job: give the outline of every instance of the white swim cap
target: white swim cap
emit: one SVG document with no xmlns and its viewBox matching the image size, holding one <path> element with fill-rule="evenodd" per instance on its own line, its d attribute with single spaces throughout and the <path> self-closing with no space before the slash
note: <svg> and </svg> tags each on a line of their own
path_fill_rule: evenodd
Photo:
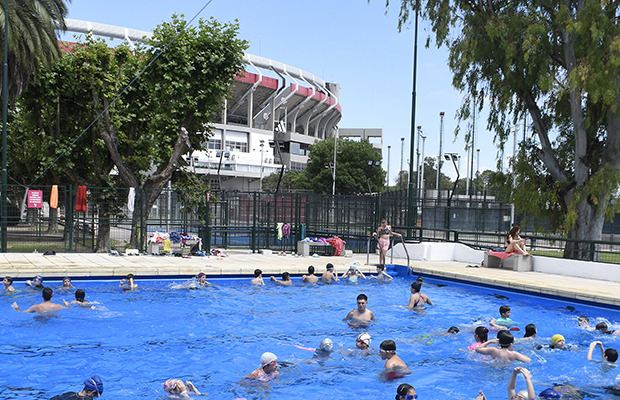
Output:
<svg viewBox="0 0 620 400">
<path fill-rule="evenodd" d="M 333 350 L 333 343 L 331 339 L 327 338 L 326 338 L 322 340 L 320 344 L 320 349 L 327 352 L 332 352 Z"/>
<path fill-rule="evenodd" d="M 263 353 L 260 359 L 262 367 L 263 366 L 264 366 L 271 363 L 275 361 L 277 361 L 277 356 L 274 354 L 270 352 L 267 352 Z"/>
<path fill-rule="evenodd" d="M 359 335 L 358 334 L 357 340 L 360 341 L 366 342 L 366 343 L 369 347 L 371 343 L 371 336 L 367 333 L 363 333 Z"/>
<path fill-rule="evenodd" d="M 530 400 L 528 395 L 528 391 L 526 390 L 522 390 L 517 393 L 517 395 L 523 396 L 521 397 L 525 398 L 523 399 Z M 533 400 L 532 398 L 531 400 Z"/>
</svg>

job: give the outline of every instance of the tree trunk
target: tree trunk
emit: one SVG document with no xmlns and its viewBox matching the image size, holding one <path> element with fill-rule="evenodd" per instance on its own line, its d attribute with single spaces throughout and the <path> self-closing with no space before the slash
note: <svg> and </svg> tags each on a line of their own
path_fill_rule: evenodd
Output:
<svg viewBox="0 0 620 400">
<path fill-rule="evenodd" d="M 568 238 L 578 240 L 576 241 L 568 241 L 565 246 L 564 254 L 564 258 L 582 260 L 601 261 L 600 244 L 595 245 L 593 249 L 591 242 L 583 242 L 580 240 L 589 241 L 600 241 L 602 238 L 602 228 L 605 221 L 605 212 L 601 211 L 600 205 L 595 205 L 591 203 L 586 199 L 582 199 L 577 205 L 576 209 L 578 215 L 573 227 L 568 232 Z M 602 204 L 607 204 L 607 201 L 603 201 Z"/>
<path fill-rule="evenodd" d="M 49 217 L 47 230 L 46 234 L 57 234 L 59 233 L 58 224 L 58 209 L 56 208 L 51 208 L 50 206 L 49 213 Z"/>
<path fill-rule="evenodd" d="M 99 216 L 97 238 L 97 242 L 94 250 L 96 254 L 97 253 L 109 253 L 111 249 L 110 229 L 110 220 L 109 216 L 105 214 L 100 212 Z"/>
</svg>

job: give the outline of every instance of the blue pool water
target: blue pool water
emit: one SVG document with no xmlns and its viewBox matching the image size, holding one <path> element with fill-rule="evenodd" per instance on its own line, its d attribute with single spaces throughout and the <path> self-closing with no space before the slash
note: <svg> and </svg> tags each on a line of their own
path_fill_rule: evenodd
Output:
<svg viewBox="0 0 620 400">
<path fill-rule="evenodd" d="M 0 399 L 46 399 L 70 390 L 79 391 L 85 378 L 97 373 L 102 377 L 105 387 L 104 399 L 165 399 L 162 383 L 169 378 L 191 380 L 199 390 L 209 393 L 212 400 L 240 398 L 255 399 L 393 399 L 398 385 L 406 381 L 416 388 L 420 399 L 473 399 L 481 389 L 489 399 L 507 399 L 506 388 L 512 369 L 521 363 L 506 364 L 484 360 L 481 356 L 465 350 L 473 340 L 472 330 L 482 321 L 497 316 L 501 304 L 512 306 L 512 320 L 518 321 L 521 329 L 515 336 L 522 338 L 525 324 L 536 323 L 539 337 L 532 342 L 518 343 L 515 348 L 534 359 L 529 365 L 537 393 L 551 385 L 569 383 L 582 390 L 587 398 L 620 399 L 603 388 L 614 385 L 620 370 L 586 360 L 587 347 L 591 340 L 602 340 L 605 346 L 620 349 L 620 337 L 587 332 L 577 328 L 577 316 L 588 315 L 592 323 L 603 320 L 619 329 L 620 317 L 618 311 L 427 278 L 423 290 L 437 306 L 414 312 L 394 305 L 407 305 L 411 280 L 398 277 L 389 284 L 364 281 L 357 285 L 347 284 L 305 286 L 295 279 L 293 287 L 280 287 L 268 281 L 266 287 L 250 287 L 248 278 L 213 282 L 215 287 L 202 290 L 177 289 L 182 280 L 143 281 L 138 278 L 139 292 L 123 292 L 116 281 L 74 282 L 75 287 L 86 289 L 86 299 L 97 303 L 95 309 L 74 309 L 61 311 L 55 318 L 38 318 L 11 310 L 10 304 L 16 300 L 23 310 L 40 300 L 40 293 L 30 290 L 0 296 L 0 307 L 4 310 L 0 325 Z M 368 356 L 354 350 L 355 338 L 361 331 L 348 327 L 342 320 L 356 305 L 356 297 L 360 292 L 369 296 L 368 308 L 375 312 L 378 323 L 368 329 L 375 350 L 384 339 L 395 339 L 398 353 L 413 373 L 401 381 L 385 382 L 378 379 L 384 363 L 377 354 Z M 258 367 L 260 355 L 267 351 L 277 354 L 281 365 L 279 378 L 267 386 L 240 385 L 241 378 Z M 330 359 L 320 363 L 308 352 L 292 346 L 317 347 L 323 337 L 331 337 L 337 350 Z M 548 344 L 555 333 L 561 333 L 573 350 L 535 350 L 536 344 Z M 420 336 L 445 332 L 453 324 L 462 330 L 455 336 Z M 71 300 L 74 294 L 55 290 L 53 301 Z M 520 376 L 518 390 L 526 387 Z M 48 282 L 53 289 L 61 282 Z M 16 282 L 18 290 L 26 285 Z"/>
</svg>

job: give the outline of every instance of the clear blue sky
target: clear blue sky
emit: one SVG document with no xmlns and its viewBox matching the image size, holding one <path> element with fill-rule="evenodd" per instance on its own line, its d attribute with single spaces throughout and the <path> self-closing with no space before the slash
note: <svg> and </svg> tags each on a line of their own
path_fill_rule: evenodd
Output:
<svg viewBox="0 0 620 400">
<path fill-rule="evenodd" d="M 410 138 L 413 57 L 413 23 L 399 34 L 397 27 L 399 0 L 394 0 L 386 16 L 385 0 L 315 0 L 311 1 L 297 0 L 213 0 L 200 15 L 203 19 L 213 17 L 222 22 L 238 19 L 240 26 L 240 36 L 250 42 L 248 53 L 270 58 L 301 69 L 341 86 L 340 96 L 343 118 L 339 124 L 340 128 L 382 128 L 384 136 L 384 169 L 387 169 L 387 146 L 391 145 L 390 180 L 392 184 L 400 167 L 401 157 L 401 137 L 405 137 L 404 169 L 408 170 Z M 424 44 L 430 32 L 430 24 L 421 19 L 419 33 L 416 125 L 422 125 L 426 138 L 425 156 L 437 155 L 439 148 L 440 111 L 445 111 L 443 152 L 455 152 L 461 155 L 461 176 L 466 175 L 464 138 L 454 139 L 455 113 L 464 96 L 451 87 L 452 76 L 447 66 L 447 53 L 445 49 L 425 48 Z M 184 14 L 189 21 L 208 1 L 202 0 L 163 1 L 119 0 L 96 1 L 90 0 L 74 0 L 69 5 L 69 18 L 103 23 L 148 31 L 161 22 L 168 21 L 173 13 Z M 495 170 L 497 151 L 493 143 L 493 133 L 487 131 L 484 116 L 478 120 L 477 145 L 480 150 L 480 171 L 487 169 Z M 455 176 L 452 165 L 445 163 L 443 171 L 451 177 Z M 512 140 L 507 148 L 512 150 Z M 72 36 L 63 36 L 68 41 Z"/>
</svg>

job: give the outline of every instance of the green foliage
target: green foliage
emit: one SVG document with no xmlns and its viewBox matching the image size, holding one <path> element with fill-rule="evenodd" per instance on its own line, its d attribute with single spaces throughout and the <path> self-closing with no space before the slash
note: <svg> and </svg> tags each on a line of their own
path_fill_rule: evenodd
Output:
<svg viewBox="0 0 620 400">
<path fill-rule="evenodd" d="M 461 0 L 430 0 L 420 3 L 422 16 L 429 20 L 438 46 L 446 45 L 449 50 L 449 65 L 453 73 L 453 86 L 467 94 L 458 115 L 463 122 L 470 118 L 473 110 L 481 111 L 486 104 L 490 111 L 486 126 L 496 133 L 495 142 L 502 151 L 514 124 L 527 114 L 532 122 L 533 135 L 524 143 L 517 164 L 517 186 L 511 196 L 519 209 L 549 219 L 552 229 L 564 228 L 570 237 L 589 239 L 600 237 L 603 218 L 608 211 L 611 195 L 616 193 L 620 179 L 620 26 L 617 22 L 620 3 L 591 0 L 568 2 L 557 0 L 495 0 L 480 2 Z M 402 0 L 399 28 L 408 21 L 418 1 Z"/>
<path fill-rule="evenodd" d="M 288 171 L 283 174 L 280 184 L 279 193 L 287 192 L 291 192 L 306 191 L 309 186 L 306 175 L 301 171 Z M 275 192 L 280 178 L 280 172 L 276 171 L 268 176 L 264 177 L 262 183 L 262 189 L 266 192 Z"/>
<path fill-rule="evenodd" d="M 368 141 L 356 141 L 345 139 L 339 139 L 338 143 L 336 167 L 336 194 L 346 195 L 355 194 L 368 194 L 367 178 L 373 193 L 384 191 L 385 171 L 379 166 L 368 167 L 369 161 L 381 160 L 381 157 Z M 332 190 L 332 176 L 331 169 L 324 166 L 334 163 L 334 137 L 316 143 L 310 147 L 310 155 L 308 165 L 303 172 L 309 184 L 309 188 L 316 193 L 331 194 Z"/>
</svg>

